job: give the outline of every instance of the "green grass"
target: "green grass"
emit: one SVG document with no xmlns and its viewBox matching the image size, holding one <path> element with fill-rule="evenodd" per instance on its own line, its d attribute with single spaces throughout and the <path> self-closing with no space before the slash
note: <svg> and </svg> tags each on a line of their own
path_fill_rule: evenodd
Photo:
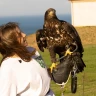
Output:
<svg viewBox="0 0 96 96">
<path fill-rule="evenodd" d="M 87 45 L 85 46 L 84 47 L 84 52 L 83 59 L 86 65 L 86 66 L 85 70 L 81 73 L 77 74 L 78 79 L 77 82 L 78 86 L 77 84 L 77 92 L 75 94 L 71 93 L 71 82 L 69 78 L 69 80 L 67 84 L 66 83 L 65 94 L 64 92 L 65 96 L 96 96 L 96 45 Z M 56 96 L 61 96 L 61 91 L 60 86 L 56 85 L 52 80 L 51 84 L 51 88 L 54 92 Z M 40 52 L 40 53 L 42 56 L 44 60 L 48 67 L 49 66 L 51 65 L 49 54 L 49 53 L 46 49 L 44 53 Z"/>
</svg>

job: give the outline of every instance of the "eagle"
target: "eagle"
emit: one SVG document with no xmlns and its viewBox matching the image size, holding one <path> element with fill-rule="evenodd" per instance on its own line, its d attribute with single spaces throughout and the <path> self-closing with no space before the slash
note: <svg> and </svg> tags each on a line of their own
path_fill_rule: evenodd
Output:
<svg viewBox="0 0 96 96">
<path fill-rule="evenodd" d="M 73 25 L 64 20 L 60 20 L 56 15 L 56 10 L 54 8 L 50 8 L 46 10 L 44 17 L 44 21 L 43 28 L 36 31 L 36 38 L 37 44 L 39 48 L 43 53 L 44 51 L 44 49 L 48 49 L 49 51 L 52 64 L 50 68 L 50 72 L 52 76 L 53 74 L 52 79 L 57 83 L 61 85 L 66 83 L 69 77 L 69 75 L 72 69 L 74 72 L 72 73 L 78 73 L 84 71 L 84 67 L 86 67 L 86 66 L 82 58 L 83 58 L 83 54 L 84 50 L 81 40 L 81 39 L 77 31 Z M 59 58 L 56 57 L 57 53 Z M 59 61 L 60 61 L 58 65 L 57 62 Z M 76 69 L 75 71 L 73 70 Z M 75 65 L 75 69 L 74 67 Z"/>
<path fill-rule="evenodd" d="M 36 38 L 37 44 L 39 48 L 42 52 L 44 52 L 44 48 L 47 48 L 49 51 L 52 64 L 51 68 L 50 66 L 51 71 L 51 73 L 54 66 L 55 68 L 57 60 L 56 55 L 57 53 L 60 59 L 61 57 L 60 62 L 64 61 L 63 60 L 62 56 L 65 56 L 69 54 L 70 56 L 73 52 L 77 52 L 80 53 L 80 58 L 82 59 L 83 55 L 84 49 L 79 35 L 77 31 L 73 25 L 63 20 L 59 20 L 57 16 L 56 15 L 56 10 L 53 8 L 48 8 L 50 9 L 46 10 L 44 17 L 44 24 L 42 29 L 38 29 L 36 32 Z M 78 69 L 81 73 L 83 71 L 86 66 L 83 61 L 84 60 L 82 60 L 82 64 L 81 65 L 77 65 L 79 66 Z"/>
</svg>

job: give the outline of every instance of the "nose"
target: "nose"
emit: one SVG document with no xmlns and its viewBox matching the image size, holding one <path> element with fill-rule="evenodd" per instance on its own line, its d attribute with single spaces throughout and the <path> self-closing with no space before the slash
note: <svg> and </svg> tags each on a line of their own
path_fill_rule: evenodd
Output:
<svg viewBox="0 0 96 96">
<path fill-rule="evenodd" d="M 26 34 L 22 32 L 23 33 L 21 33 L 23 37 L 26 37 Z"/>
</svg>

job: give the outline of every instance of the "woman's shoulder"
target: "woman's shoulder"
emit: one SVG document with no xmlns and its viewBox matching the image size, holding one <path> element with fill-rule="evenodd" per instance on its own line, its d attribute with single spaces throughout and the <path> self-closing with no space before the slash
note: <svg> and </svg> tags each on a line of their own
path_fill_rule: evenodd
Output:
<svg viewBox="0 0 96 96">
<path fill-rule="evenodd" d="M 12 67 L 14 63 L 14 59 L 10 58 L 6 58 L 6 60 L 5 58 L 0 67 L 0 74 L 2 71 L 4 75 L 6 72 L 6 74 L 10 74 L 11 70 L 12 72 Z"/>
<path fill-rule="evenodd" d="M 4 59 L 1 65 L 1 67 L 8 67 L 8 68 L 12 66 L 14 65 L 12 64 L 15 64 L 18 58 L 14 58 L 8 57 Z"/>
</svg>

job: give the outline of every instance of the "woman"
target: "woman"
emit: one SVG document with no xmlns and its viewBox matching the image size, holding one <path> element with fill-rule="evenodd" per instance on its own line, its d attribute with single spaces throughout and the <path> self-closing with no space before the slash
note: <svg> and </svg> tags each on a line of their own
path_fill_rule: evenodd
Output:
<svg viewBox="0 0 96 96">
<path fill-rule="evenodd" d="M 45 66 L 43 61 L 39 55 L 38 57 L 37 51 L 31 48 L 26 48 L 27 45 L 26 36 L 20 29 L 17 23 L 13 22 L 10 22 L 4 25 L 0 26 L 0 53 L 1 53 L 3 57 L 1 61 L 0 72 L 0 96 L 55 96 L 51 90 L 50 89 L 50 80 L 51 80 L 47 72 L 47 70 L 46 66 Z"/>
</svg>

